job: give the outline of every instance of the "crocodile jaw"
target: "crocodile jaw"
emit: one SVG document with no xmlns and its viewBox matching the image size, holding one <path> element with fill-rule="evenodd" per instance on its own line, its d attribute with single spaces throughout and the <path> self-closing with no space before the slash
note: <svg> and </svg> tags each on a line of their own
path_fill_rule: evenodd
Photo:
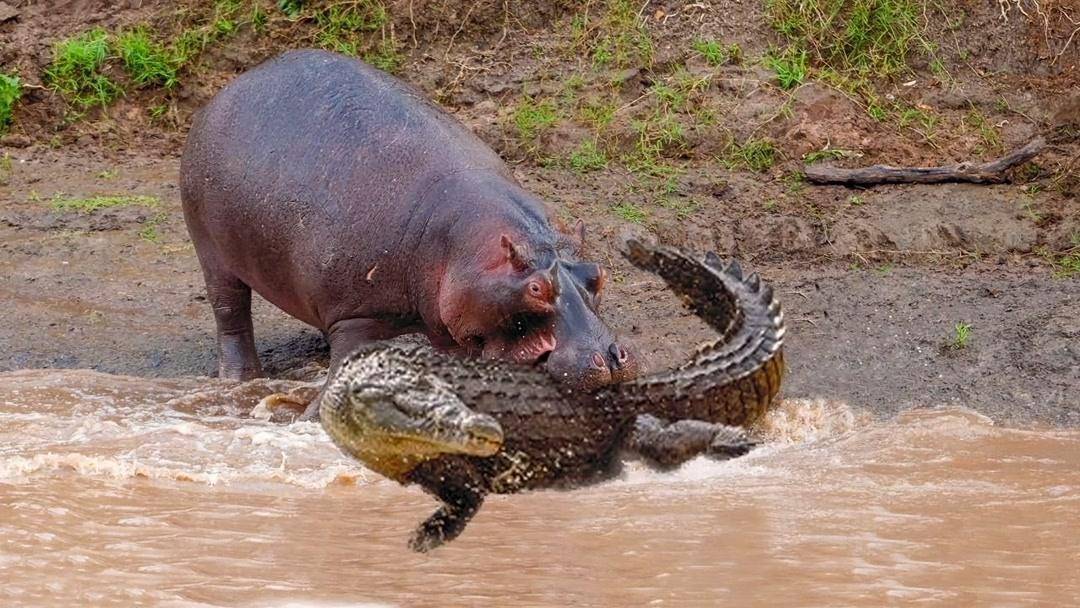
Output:
<svg viewBox="0 0 1080 608">
<path fill-rule="evenodd" d="M 320 419 L 325 430 L 339 447 L 377 473 L 400 481 L 420 463 L 445 455 L 492 456 L 502 447 L 503 431 L 497 421 L 490 416 L 473 411 L 462 402 L 447 383 L 424 369 L 421 358 L 390 348 L 356 353 L 342 364 L 342 370 L 326 388 L 320 402 Z"/>
</svg>

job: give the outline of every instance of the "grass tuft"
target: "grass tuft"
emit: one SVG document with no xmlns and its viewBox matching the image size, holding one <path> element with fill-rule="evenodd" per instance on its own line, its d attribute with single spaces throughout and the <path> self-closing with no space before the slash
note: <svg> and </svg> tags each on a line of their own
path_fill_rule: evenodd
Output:
<svg viewBox="0 0 1080 608">
<path fill-rule="evenodd" d="M 315 13 L 315 22 L 318 30 L 315 36 L 316 43 L 323 48 L 358 57 L 366 44 L 366 33 L 377 31 L 388 23 L 389 17 L 385 7 L 379 2 L 372 0 L 360 0 L 331 5 Z"/>
<path fill-rule="evenodd" d="M 53 60 L 45 72 L 46 81 L 66 99 L 73 106 L 79 110 L 85 110 L 98 106 L 105 106 L 122 93 L 121 88 L 101 72 L 108 57 L 108 34 L 102 29 L 96 28 L 78 36 L 57 42 L 53 48 Z"/>
<path fill-rule="evenodd" d="M 953 336 L 950 345 L 954 350 L 960 350 L 967 347 L 970 339 L 970 335 L 972 327 L 970 324 L 963 322 L 957 322 L 954 327 Z"/>
<path fill-rule="evenodd" d="M 599 170 L 606 167 L 608 160 L 607 156 L 602 149 L 598 147 L 595 141 L 591 140 L 586 140 L 573 152 L 570 158 L 570 165 L 573 170 L 580 173 Z"/>
<path fill-rule="evenodd" d="M 71 198 L 58 193 L 53 199 L 51 205 L 55 211 L 75 211 L 83 213 L 91 213 L 103 209 L 127 206 L 133 206 L 156 207 L 160 202 L 156 197 L 144 195 L 102 195 L 85 198 Z"/>
<path fill-rule="evenodd" d="M 161 45 L 153 40 L 146 28 L 139 28 L 121 34 L 116 40 L 116 47 L 125 69 L 137 87 L 156 85 L 172 88 L 178 84 L 176 63 L 174 57 Z"/>
<path fill-rule="evenodd" d="M 796 50 L 789 48 L 778 54 L 770 54 L 765 57 L 765 66 L 776 73 L 781 88 L 785 90 L 794 89 L 805 81 L 809 73 L 809 54 L 804 50 Z"/>
<path fill-rule="evenodd" d="M 643 223 L 647 220 L 648 216 L 647 212 L 635 204 L 630 202 L 624 202 L 612 207 L 612 210 L 617 216 L 629 222 L 639 224 Z"/>
<path fill-rule="evenodd" d="M 697 39 L 692 44 L 692 49 L 697 53 L 703 57 L 708 64 L 715 67 L 729 63 L 739 63 L 742 58 L 742 48 L 737 44 L 733 44 L 726 46 L 713 39 Z"/>
<path fill-rule="evenodd" d="M 526 98 L 515 111 L 513 117 L 513 121 L 517 129 L 518 134 L 521 140 L 529 144 L 534 144 L 537 138 L 545 131 L 552 127 L 559 117 L 557 109 L 553 101 L 545 100 L 538 102 L 530 98 Z"/>
<path fill-rule="evenodd" d="M 277 5 L 280 10 L 290 18 L 295 18 L 303 11 L 303 0 L 278 0 Z"/>
<path fill-rule="evenodd" d="M 908 59 L 916 48 L 929 52 L 933 49 L 924 36 L 920 20 L 926 9 L 926 0 L 766 0 L 766 9 L 772 26 L 789 40 L 796 51 L 808 53 L 812 61 L 857 79 L 877 77 L 893 77 L 908 71 Z"/>
<path fill-rule="evenodd" d="M 837 149 L 826 147 L 819 150 L 808 152 L 802 156 L 804 163 L 808 165 L 827 160 L 837 160 L 854 156 L 857 154 L 854 151 L 842 149 Z"/>
<path fill-rule="evenodd" d="M 727 164 L 732 167 L 741 166 L 756 172 L 764 172 L 771 168 L 776 160 L 777 150 L 773 142 L 767 139 L 749 139 L 741 144 L 732 144 L 729 148 L 726 159 Z"/>
<path fill-rule="evenodd" d="M 651 65 L 653 53 L 653 44 L 646 28 L 638 16 L 638 5 L 632 0 L 607 0 L 598 28 L 593 31 L 583 17 L 575 20 L 572 29 L 577 39 L 587 48 L 591 49 L 591 57 L 594 65 L 598 67 L 627 67 L 633 65 Z"/>
<path fill-rule="evenodd" d="M 0 73 L 0 134 L 5 133 L 11 124 L 14 108 L 21 98 L 22 94 L 22 85 L 21 80 L 18 75 Z"/>
</svg>

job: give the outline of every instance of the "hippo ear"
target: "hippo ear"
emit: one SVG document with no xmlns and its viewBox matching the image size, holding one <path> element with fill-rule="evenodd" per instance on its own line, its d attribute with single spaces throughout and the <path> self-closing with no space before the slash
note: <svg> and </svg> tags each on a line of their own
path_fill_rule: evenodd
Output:
<svg viewBox="0 0 1080 608">
<path fill-rule="evenodd" d="M 526 258 L 524 246 L 515 244 L 508 235 L 503 234 L 501 237 L 501 245 L 508 261 L 516 271 L 522 271 L 528 269 L 529 265 Z"/>
<path fill-rule="evenodd" d="M 578 219 L 573 228 L 573 230 L 570 236 L 575 248 L 580 252 L 583 249 L 585 240 L 585 224 L 582 219 Z"/>
</svg>

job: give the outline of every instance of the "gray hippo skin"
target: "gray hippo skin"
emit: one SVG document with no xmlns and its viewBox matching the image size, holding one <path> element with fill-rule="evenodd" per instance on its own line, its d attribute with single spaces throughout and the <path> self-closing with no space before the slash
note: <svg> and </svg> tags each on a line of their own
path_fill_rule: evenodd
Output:
<svg viewBox="0 0 1080 608">
<path fill-rule="evenodd" d="M 596 313 L 606 274 L 601 267 L 578 259 L 584 232 L 579 221 L 571 237 L 554 230 L 542 203 L 519 186 L 499 157 L 465 127 L 406 84 L 355 59 L 321 50 L 289 51 L 234 79 L 195 117 L 183 154 L 180 173 L 184 216 L 202 267 L 217 326 L 220 376 L 243 380 L 261 375 L 251 319 L 251 289 L 291 315 L 321 330 L 330 342 L 332 369 L 358 345 L 420 330 L 438 347 L 490 358 L 528 363 L 543 362 L 551 374 L 575 386 L 590 387 L 626 380 L 639 374 L 636 357 L 618 342 Z"/>
</svg>

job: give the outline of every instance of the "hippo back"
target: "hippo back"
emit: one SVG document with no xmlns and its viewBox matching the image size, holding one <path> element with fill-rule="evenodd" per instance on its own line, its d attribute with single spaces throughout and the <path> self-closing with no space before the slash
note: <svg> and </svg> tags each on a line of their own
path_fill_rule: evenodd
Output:
<svg viewBox="0 0 1080 608">
<path fill-rule="evenodd" d="M 358 306 L 385 314 L 406 306 L 406 285 L 377 283 L 372 272 L 377 266 L 382 277 L 408 276 L 409 255 L 434 210 L 424 208 L 425 192 L 443 176 L 474 172 L 493 175 L 493 181 L 516 187 L 502 160 L 474 134 L 410 86 L 355 59 L 319 50 L 289 51 L 234 79 L 195 117 L 181 162 L 181 190 L 186 221 L 203 266 L 224 267 L 284 311 L 324 330 L 334 318 L 357 313 Z"/>
</svg>

